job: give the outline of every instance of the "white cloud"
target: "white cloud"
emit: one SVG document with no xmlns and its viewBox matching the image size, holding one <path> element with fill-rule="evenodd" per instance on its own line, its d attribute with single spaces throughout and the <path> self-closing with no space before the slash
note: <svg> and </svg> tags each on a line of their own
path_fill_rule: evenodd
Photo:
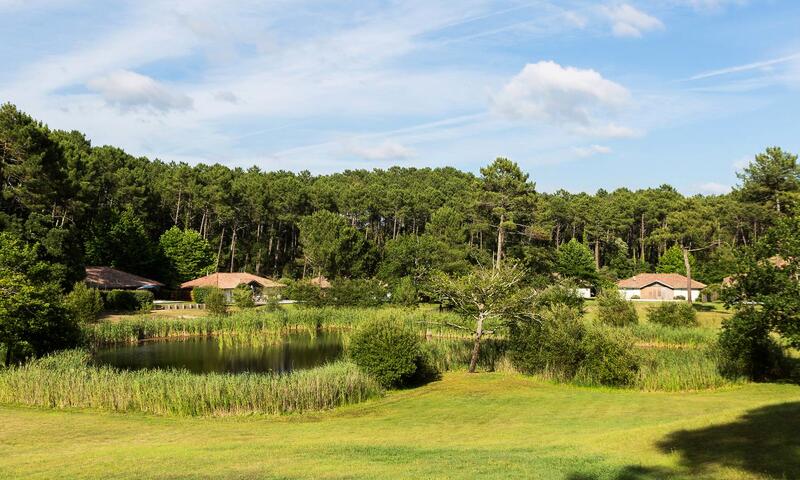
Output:
<svg viewBox="0 0 800 480">
<path fill-rule="evenodd" d="M 735 73 L 757 70 L 766 69 L 775 65 L 792 62 L 800 60 L 800 52 L 776 58 L 760 61 L 703 72 L 690 77 L 688 80 L 697 80 Z"/>
<path fill-rule="evenodd" d="M 214 94 L 214 98 L 220 101 L 235 104 L 239 102 L 239 97 L 230 91 L 224 90 L 223 91 L 219 91 Z"/>
<path fill-rule="evenodd" d="M 193 106 L 193 101 L 188 95 L 173 91 L 150 77 L 126 70 L 118 70 L 107 75 L 89 80 L 86 86 L 91 90 L 100 94 L 107 103 L 117 107 L 123 111 L 143 109 L 161 112 L 190 110 Z"/>
<path fill-rule="evenodd" d="M 602 8 L 602 12 L 612 22 L 612 31 L 615 36 L 622 37 L 641 37 L 643 33 L 664 28 L 663 24 L 659 19 L 644 12 L 628 4 L 620 4 L 613 6 L 607 6 Z"/>
<path fill-rule="evenodd" d="M 352 143 L 345 146 L 346 152 L 364 159 L 381 161 L 392 160 L 401 160 L 413 157 L 416 153 L 412 149 L 394 141 L 386 140 L 381 143 L 373 145 L 365 145 L 356 143 Z"/>
<path fill-rule="evenodd" d="M 588 146 L 582 147 L 573 147 L 572 151 L 573 150 L 577 156 L 582 157 L 587 157 L 592 156 L 598 154 L 610 154 L 613 150 L 609 147 L 597 144 L 593 144 Z"/>
<path fill-rule="evenodd" d="M 496 113 L 513 120 L 531 120 L 545 122 L 582 135 L 611 136 L 628 136 L 633 132 L 626 127 L 613 124 L 607 120 L 608 116 L 613 115 L 630 102 L 630 93 L 624 86 L 603 78 L 596 70 L 565 67 L 551 61 L 542 61 L 535 64 L 527 64 L 521 72 L 510 80 L 503 89 L 492 97 L 493 108 Z"/>
<path fill-rule="evenodd" d="M 720 195 L 728 193 L 731 191 L 731 186 L 722 184 L 715 182 L 706 182 L 697 185 L 697 190 L 701 193 L 715 195 Z"/>
</svg>

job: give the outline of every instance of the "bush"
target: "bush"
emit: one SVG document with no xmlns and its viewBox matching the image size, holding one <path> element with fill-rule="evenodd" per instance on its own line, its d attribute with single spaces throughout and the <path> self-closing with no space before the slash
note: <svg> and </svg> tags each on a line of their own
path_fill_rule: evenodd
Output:
<svg viewBox="0 0 800 480">
<path fill-rule="evenodd" d="M 224 292 L 220 289 L 215 287 L 210 287 L 205 298 L 205 303 L 207 311 L 212 315 L 217 315 L 221 316 L 227 314 L 227 304 Z"/>
<path fill-rule="evenodd" d="M 324 303 L 328 305 L 341 306 L 377 307 L 385 303 L 387 296 L 387 290 L 385 286 L 377 280 L 363 279 L 351 279 L 341 278 L 333 281 L 331 287 L 325 296 Z"/>
<path fill-rule="evenodd" d="M 583 314 L 584 310 L 585 299 L 579 294 L 578 285 L 571 281 L 563 281 L 547 287 L 538 294 L 536 298 L 536 306 L 544 308 L 549 308 L 555 305 L 560 305 L 569 307 L 575 309 L 578 313 Z"/>
<path fill-rule="evenodd" d="M 191 298 L 194 303 L 200 304 L 204 304 L 207 296 L 209 292 L 212 287 L 194 287 L 191 292 Z"/>
<path fill-rule="evenodd" d="M 616 290 L 607 289 L 600 293 L 597 298 L 598 314 L 598 319 L 601 323 L 612 326 L 619 327 L 636 324 L 638 323 L 638 315 L 635 309 L 633 302 L 625 300 Z"/>
<path fill-rule="evenodd" d="M 719 336 L 717 347 L 719 357 L 718 362 L 720 374 L 727 378 L 733 379 L 741 377 L 745 377 L 756 381 L 784 378 L 790 373 L 790 367 L 782 349 L 770 336 L 769 325 L 754 308 L 748 308 L 739 311 L 732 317 L 723 322 L 722 331 Z"/>
<path fill-rule="evenodd" d="M 312 306 L 321 306 L 323 302 L 323 291 L 318 285 L 314 284 L 307 280 L 300 280 L 293 282 L 289 282 L 285 290 L 286 297 L 292 300 L 305 303 Z"/>
<path fill-rule="evenodd" d="M 84 282 L 78 282 L 74 285 L 73 289 L 65 298 L 64 304 L 75 320 L 81 323 L 95 322 L 103 309 L 103 299 L 98 289 L 88 287 Z"/>
<path fill-rule="evenodd" d="M 595 326 L 586 329 L 581 340 L 581 349 L 582 359 L 576 377 L 577 383 L 589 385 L 624 386 L 632 384 L 636 379 L 640 361 L 635 352 L 634 343 L 629 337 L 618 330 L 613 330 Z"/>
<path fill-rule="evenodd" d="M 543 312 L 538 321 L 515 325 L 511 330 L 509 342 L 509 357 L 514 367 L 525 373 L 532 374 L 537 373 L 562 381 L 574 381 L 579 384 L 594 385 L 625 386 L 634 382 L 639 368 L 639 358 L 635 355 L 632 341 L 621 332 L 581 322 L 579 312 L 572 308 L 563 305 L 554 307 Z"/>
<path fill-rule="evenodd" d="M 105 292 L 104 297 L 105 308 L 109 310 L 120 311 L 147 311 L 152 310 L 154 297 L 152 292 L 145 290 L 112 290 Z"/>
<path fill-rule="evenodd" d="M 250 286 L 245 284 L 241 284 L 236 287 L 233 291 L 233 297 L 234 303 L 238 308 L 243 309 L 247 309 L 256 307 L 255 303 L 253 291 Z"/>
<path fill-rule="evenodd" d="M 413 307 L 418 305 L 418 292 L 413 280 L 407 276 L 400 279 L 400 280 L 393 290 L 391 299 L 393 303 L 404 306 Z"/>
<path fill-rule="evenodd" d="M 686 297 L 682 295 L 675 295 L 674 298 L 674 300 L 686 301 Z"/>
<path fill-rule="evenodd" d="M 416 332 L 396 323 L 392 319 L 371 321 L 359 328 L 352 336 L 348 347 L 349 355 L 358 366 L 377 379 L 380 384 L 386 387 L 404 387 L 421 383 L 438 375 L 429 358 L 422 349 L 420 339 Z"/>
<path fill-rule="evenodd" d="M 682 327 L 697 326 L 698 322 L 696 316 L 696 312 L 692 306 L 687 303 L 679 302 L 664 302 L 656 306 L 648 308 L 647 314 L 648 322 L 670 327 Z"/>
</svg>

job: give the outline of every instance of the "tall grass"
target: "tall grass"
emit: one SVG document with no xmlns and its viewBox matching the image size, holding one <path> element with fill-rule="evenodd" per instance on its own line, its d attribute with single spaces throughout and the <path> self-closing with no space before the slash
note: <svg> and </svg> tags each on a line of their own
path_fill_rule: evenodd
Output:
<svg viewBox="0 0 800 480">
<path fill-rule="evenodd" d="M 363 308 L 298 308 L 269 312 L 258 310 L 244 311 L 225 316 L 214 316 L 191 318 L 174 318 L 151 315 L 140 315 L 113 322 L 102 322 L 84 326 L 84 335 L 88 345 L 100 345 L 114 343 L 132 343 L 143 339 L 217 335 L 256 335 L 294 330 L 314 331 L 325 328 L 350 329 L 374 319 L 389 319 L 438 336 L 463 336 L 463 332 L 448 326 L 447 323 L 459 323 L 459 317 L 451 313 L 387 307 L 379 309 Z"/>
<path fill-rule="evenodd" d="M 738 383 L 742 380 L 729 380 L 721 376 L 718 370 L 718 363 L 714 349 L 710 346 L 696 349 L 670 349 L 658 348 L 638 349 L 642 363 L 634 386 L 638 389 L 648 391 L 687 391 L 717 388 Z"/>
<path fill-rule="evenodd" d="M 199 375 L 180 370 L 150 370 L 126 371 L 105 367 L 96 367 L 89 364 L 89 356 L 85 351 L 73 350 L 59 353 L 0 371 L 0 403 L 19 404 L 57 408 L 91 408 L 122 412 L 141 412 L 163 415 L 191 416 L 296 413 L 321 410 L 358 402 L 381 395 L 381 387 L 351 363 L 341 362 L 285 375 L 239 374 L 211 374 Z"/>
<path fill-rule="evenodd" d="M 651 323 L 642 323 L 625 328 L 634 336 L 638 343 L 646 343 L 655 346 L 674 346 L 697 347 L 711 344 L 715 340 L 718 333 L 717 329 L 701 327 L 672 327 Z"/>
</svg>

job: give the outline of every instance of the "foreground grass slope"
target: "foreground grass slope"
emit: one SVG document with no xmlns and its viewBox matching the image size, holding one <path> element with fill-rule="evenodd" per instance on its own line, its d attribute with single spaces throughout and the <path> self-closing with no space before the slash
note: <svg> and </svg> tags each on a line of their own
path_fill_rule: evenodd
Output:
<svg viewBox="0 0 800 480">
<path fill-rule="evenodd" d="M 0 478 L 403 478 L 540 478 L 549 479 L 798 478 L 800 470 L 800 387 L 785 385 L 749 385 L 713 391 L 677 394 L 595 389 L 554 385 L 513 374 L 481 374 L 449 373 L 442 381 L 414 390 L 394 392 L 381 399 L 324 413 L 283 417 L 217 418 L 175 418 L 7 407 L 0 407 Z"/>
</svg>

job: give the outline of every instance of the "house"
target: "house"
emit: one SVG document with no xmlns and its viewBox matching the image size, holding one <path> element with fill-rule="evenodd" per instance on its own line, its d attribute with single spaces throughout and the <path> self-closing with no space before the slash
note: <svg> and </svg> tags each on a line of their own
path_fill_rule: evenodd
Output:
<svg viewBox="0 0 800 480">
<path fill-rule="evenodd" d="M 327 289 L 331 288 L 331 284 L 329 280 L 325 277 L 321 275 L 316 277 L 315 277 L 308 282 L 311 284 L 317 286 L 322 289 Z"/>
<path fill-rule="evenodd" d="M 687 277 L 676 273 L 642 273 L 621 281 L 617 282 L 620 294 L 627 299 L 631 299 L 635 297 L 645 300 L 672 300 L 678 297 L 688 298 L 687 291 Z M 707 286 L 700 282 L 692 280 L 691 285 L 691 290 L 692 300 L 697 300 L 700 295 L 700 291 Z"/>
<path fill-rule="evenodd" d="M 244 284 L 250 286 L 258 298 L 260 292 L 266 289 L 277 289 L 285 287 L 285 285 L 266 278 L 243 272 L 228 273 L 222 272 L 218 272 L 186 282 L 181 285 L 181 289 L 191 289 L 197 287 L 216 287 L 222 290 L 228 303 L 233 301 L 233 290 L 240 285 Z"/>
<path fill-rule="evenodd" d="M 84 282 L 88 287 L 104 290 L 121 289 L 125 290 L 148 289 L 157 289 L 165 286 L 162 283 L 109 267 L 105 266 L 88 266 L 85 268 L 86 274 Z"/>
</svg>

